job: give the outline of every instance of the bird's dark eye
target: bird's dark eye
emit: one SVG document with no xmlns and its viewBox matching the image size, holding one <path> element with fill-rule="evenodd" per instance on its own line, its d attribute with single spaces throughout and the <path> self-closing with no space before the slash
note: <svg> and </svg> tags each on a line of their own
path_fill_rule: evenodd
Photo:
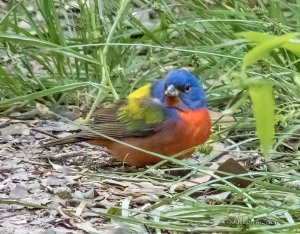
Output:
<svg viewBox="0 0 300 234">
<path fill-rule="evenodd" d="M 190 92 L 191 91 L 191 87 L 190 84 L 186 84 L 185 87 L 185 92 Z"/>
</svg>

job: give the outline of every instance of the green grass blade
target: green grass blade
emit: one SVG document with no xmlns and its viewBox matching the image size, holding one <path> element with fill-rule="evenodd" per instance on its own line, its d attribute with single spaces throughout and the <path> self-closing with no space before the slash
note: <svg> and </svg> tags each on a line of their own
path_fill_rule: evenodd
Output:
<svg viewBox="0 0 300 234">
<path fill-rule="evenodd" d="M 24 102 L 26 99 L 26 101 L 36 99 L 47 96 L 57 93 L 61 93 L 70 91 L 86 87 L 91 84 L 88 82 L 82 82 L 80 83 L 76 83 L 64 85 L 59 86 L 41 91 L 26 95 L 22 96 L 20 96 L 6 100 L 0 102 L 0 107 L 5 107 L 12 104 L 19 102 Z"/>
<path fill-rule="evenodd" d="M 35 38 L 31 37 L 22 36 L 17 34 L 1 33 L 0 34 L 0 40 L 2 40 L 6 42 L 13 42 L 11 41 L 22 43 L 23 45 L 32 46 L 51 52 L 51 51 L 54 52 L 68 56 L 69 56 L 95 64 L 101 66 L 101 63 L 97 60 L 89 56 L 83 54 L 71 49 L 68 47 L 61 46 L 48 41 Z"/>
</svg>

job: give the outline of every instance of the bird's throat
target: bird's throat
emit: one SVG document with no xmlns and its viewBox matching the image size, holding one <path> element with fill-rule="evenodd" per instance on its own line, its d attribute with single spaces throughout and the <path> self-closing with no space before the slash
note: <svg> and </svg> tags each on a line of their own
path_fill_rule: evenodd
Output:
<svg viewBox="0 0 300 234">
<path fill-rule="evenodd" d="M 179 98 L 177 97 L 175 97 L 165 96 L 165 105 L 168 107 L 179 109 L 181 109 L 180 106 L 181 106 L 181 102 Z"/>
</svg>

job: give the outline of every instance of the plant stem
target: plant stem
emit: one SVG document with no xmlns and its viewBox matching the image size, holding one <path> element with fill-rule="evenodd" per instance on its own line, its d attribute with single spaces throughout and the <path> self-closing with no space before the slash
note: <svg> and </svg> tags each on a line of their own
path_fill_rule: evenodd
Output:
<svg viewBox="0 0 300 234">
<path fill-rule="evenodd" d="M 102 65 L 102 76 L 101 85 L 109 85 L 111 89 L 111 91 L 115 99 L 118 101 L 119 97 L 113 86 L 113 85 L 110 79 L 110 75 L 109 71 L 107 67 L 107 55 L 109 47 L 109 43 L 111 42 L 113 35 L 119 23 L 119 22 L 123 15 L 127 7 L 130 0 L 122 0 L 120 6 L 117 16 L 114 22 L 107 38 L 106 43 L 101 53 L 100 58 Z M 104 90 L 100 88 L 98 91 L 96 98 L 89 112 L 86 117 L 85 122 L 89 121 L 96 109 L 96 108 L 101 101 L 105 98 L 107 94 Z"/>
</svg>

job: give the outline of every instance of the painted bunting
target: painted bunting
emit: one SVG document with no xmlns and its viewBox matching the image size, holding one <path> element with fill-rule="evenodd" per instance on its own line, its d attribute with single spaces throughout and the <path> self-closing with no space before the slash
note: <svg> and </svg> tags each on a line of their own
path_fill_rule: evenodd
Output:
<svg viewBox="0 0 300 234">
<path fill-rule="evenodd" d="M 152 84 L 146 85 L 138 89 L 129 95 L 126 100 L 121 100 L 109 107 L 99 109 L 95 112 L 93 125 L 89 127 L 95 131 L 129 144 L 149 151 L 161 154 L 166 156 L 170 156 L 203 143 L 209 138 L 210 132 L 210 117 L 206 105 L 205 94 L 201 85 L 191 72 L 185 70 L 179 69 L 170 71 L 164 79 L 158 80 Z M 73 143 L 83 141 L 96 145 L 107 147 L 112 157 L 120 161 L 133 165 L 147 165 L 159 162 L 161 158 L 140 151 L 121 144 L 87 131 L 82 131 L 74 135 L 52 141 L 45 144 L 48 146 L 58 144 L 62 144 Z M 192 154 L 191 152 L 180 155 L 179 159 L 188 157 Z"/>
</svg>

